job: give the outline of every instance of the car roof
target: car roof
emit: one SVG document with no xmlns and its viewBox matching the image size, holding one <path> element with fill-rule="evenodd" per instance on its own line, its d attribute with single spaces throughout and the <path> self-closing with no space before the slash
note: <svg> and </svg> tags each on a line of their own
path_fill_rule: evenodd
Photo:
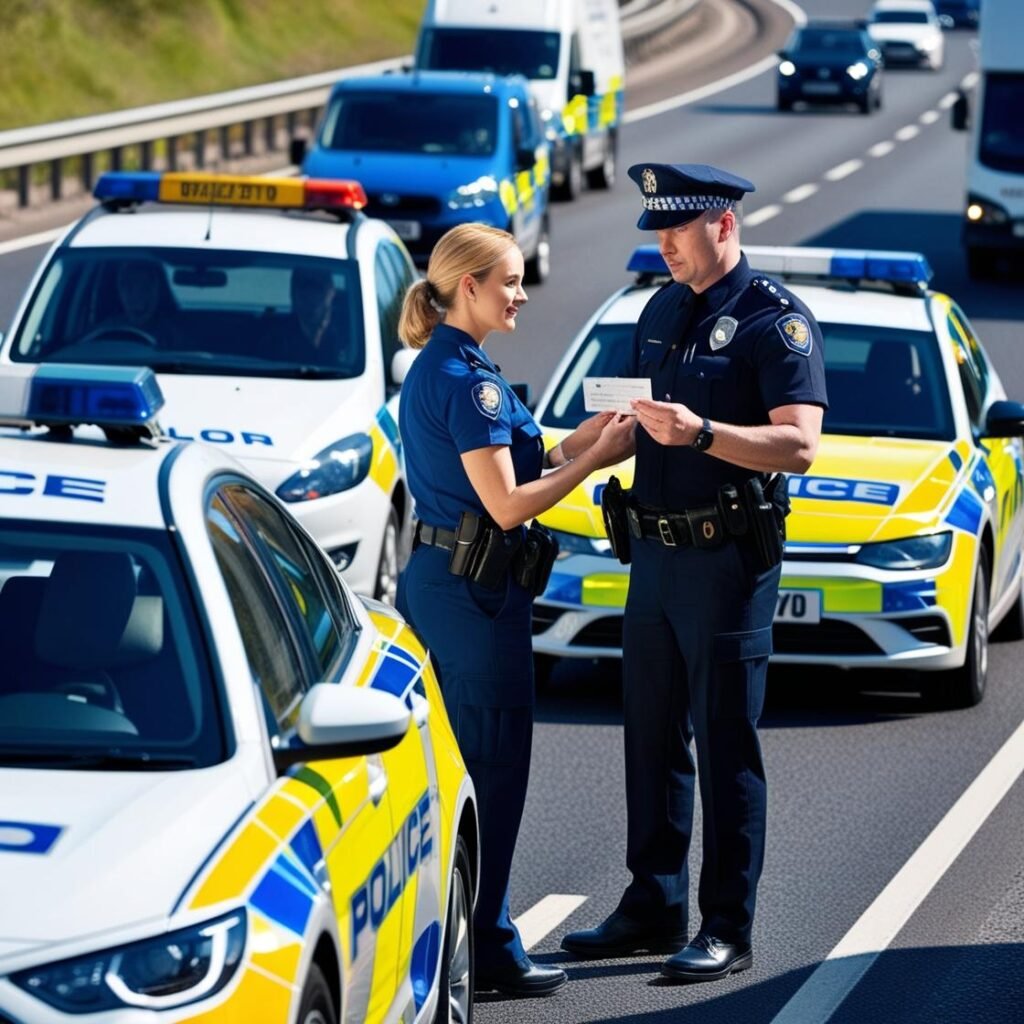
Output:
<svg viewBox="0 0 1024 1024">
<path fill-rule="evenodd" d="M 123 246 L 128 247 L 207 248 L 306 255 L 335 259 L 347 259 L 347 238 L 352 226 L 330 217 L 274 210 L 260 211 L 144 205 L 129 213 L 107 213 L 100 211 L 86 218 L 67 236 L 65 244 L 75 247 Z"/>
<path fill-rule="evenodd" d="M 803 26 L 798 26 L 796 31 L 800 33 L 808 30 L 813 31 L 825 31 L 859 33 L 864 32 L 864 26 L 856 21 L 820 19 L 807 21 Z"/>
<path fill-rule="evenodd" d="M 934 12 L 934 5 L 931 0 L 876 0 L 872 7 L 872 11 L 895 11 Z"/>
<path fill-rule="evenodd" d="M 367 90 L 397 92 L 423 92 L 459 94 L 503 94 L 527 88 L 527 80 L 521 76 L 502 76 L 487 72 L 441 71 L 425 71 L 415 70 L 407 73 L 352 77 L 345 79 L 335 85 L 334 92 Z"/>
</svg>

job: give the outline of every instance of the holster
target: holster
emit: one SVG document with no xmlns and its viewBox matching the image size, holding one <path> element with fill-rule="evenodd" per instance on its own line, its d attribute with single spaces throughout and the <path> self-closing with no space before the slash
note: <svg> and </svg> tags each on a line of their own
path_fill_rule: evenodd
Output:
<svg viewBox="0 0 1024 1024">
<path fill-rule="evenodd" d="M 522 543 L 522 530 L 503 532 L 489 516 L 463 510 L 455 534 L 455 543 L 449 558 L 449 572 L 458 576 L 464 576 L 484 587 L 496 589 L 501 585 L 516 553 Z"/>
<path fill-rule="evenodd" d="M 622 487 L 617 477 L 613 475 L 604 488 L 601 499 L 602 516 L 612 552 L 621 564 L 628 565 L 631 560 L 631 533 L 629 523 L 629 494 Z"/>
<path fill-rule="evenodd" d="M 753 477 L 744 484 L 744 500 L 750 533 L 753 539 L 758 570 L 762 572 L 775 567 L 782 561 L 785 542 L 785 518 L 789 510 L 789 498 L 785 474 L 777 474 L 765 487 L 759 478 Z"/>
<path fill-rule="evenodd" d="M 516 553 L 513 563 L 513 574 L 517 582 L 535 597 L 542 595 L 547 586 L 559 549 L 558 543 L 551 531 L 535 520 L 526 532 L 526 537 Z"/>
</svg>

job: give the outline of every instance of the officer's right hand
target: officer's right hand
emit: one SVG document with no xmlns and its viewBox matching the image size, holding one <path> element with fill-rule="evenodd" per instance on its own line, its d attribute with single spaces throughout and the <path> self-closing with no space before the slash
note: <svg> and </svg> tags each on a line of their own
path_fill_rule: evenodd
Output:
<svg viewBox="0 0 1024 1024">
<path fill-rule="evenodd" d="M 636 417 L 627 415 L 616 415 L 603 428 L 600 435 L 589 450 L 591 455 L 603 467 L 614 465 L 633 456 L 635 449 L 634 433 L 636 425 Z"/>
</svg>

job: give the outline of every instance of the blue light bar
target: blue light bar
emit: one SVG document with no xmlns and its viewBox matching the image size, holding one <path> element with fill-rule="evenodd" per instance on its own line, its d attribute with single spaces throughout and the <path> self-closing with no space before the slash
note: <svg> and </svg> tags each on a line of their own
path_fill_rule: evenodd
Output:
<svg viewBox="0 0 1024 1024">
<path fill-rule="evenodd" d="M 70 425 L 85 424 L 116 427 L 143 426 L 151 423 L 165 402 L 154 372 L 146 367 L 96 366 L 65 364 L 43 364 L 38 367 L 31 381 L 25 418 L 40 425 L 66 424 Z"/>
<path fill-rule="evenodd" d="M 637 247 L 632 254 L 627 264 L 627 272 L 647 274 L 668 275 L 668 269 L 657 245 L 651 244 L 645 244 Z"/>
<path fill-rule="evenodd" d="M 154 201 L 158 200 L 161 173 L 148 171 L 128 172 L 112 172 L 104 172 L 96 182 L 93 192 L 95 198 L 101 200 Z"/>
</svg>

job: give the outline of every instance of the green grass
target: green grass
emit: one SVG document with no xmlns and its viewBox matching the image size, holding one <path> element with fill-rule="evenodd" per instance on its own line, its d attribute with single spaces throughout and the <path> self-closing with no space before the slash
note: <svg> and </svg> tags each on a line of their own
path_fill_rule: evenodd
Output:
<svg viewBox="0 0 1024 1024">
<path fill-rule="evenodd" d="M 16 0 L 0 0 L 4 23 L 0 38 L 0 130 L 112 111 L 315 73 L 411 52 L 424 0 Z"/>
</svg>

